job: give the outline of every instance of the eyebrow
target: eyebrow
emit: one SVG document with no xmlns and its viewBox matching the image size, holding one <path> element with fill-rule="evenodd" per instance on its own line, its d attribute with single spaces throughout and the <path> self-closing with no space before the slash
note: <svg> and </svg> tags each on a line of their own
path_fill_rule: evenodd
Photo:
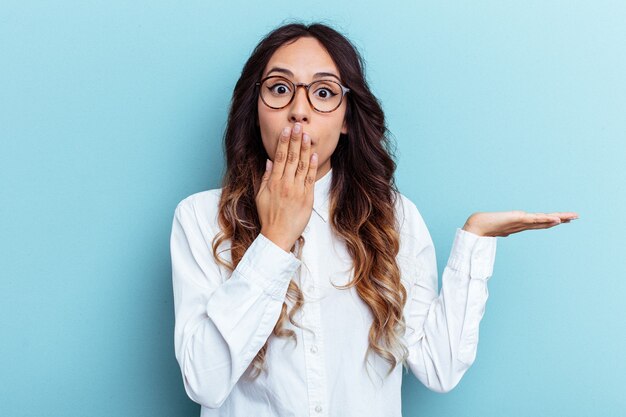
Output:
<svg viewBox="0 0 626 417">
<path fill-rule="evenodd" d="M 277 67 L 273 67 L 273 68 L 269 70 L 266 76 L 273 72 L 280 72 L 288 75 L 292 77 L 294 77 L 294 73 L 289 70 L 285 68 Z M 331 76 L 336 78 L 340 81 L 342 80 L 336 74 L 329 72 L 318 72 L 314 74 L 313 78 L 317 78 L 327 76 Z"/>
</svg>

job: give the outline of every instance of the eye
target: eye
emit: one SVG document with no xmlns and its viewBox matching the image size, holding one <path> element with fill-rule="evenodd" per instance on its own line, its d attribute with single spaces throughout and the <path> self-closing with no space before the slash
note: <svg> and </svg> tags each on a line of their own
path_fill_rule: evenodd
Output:
<svg viewBox="0 0 626 417">
<path fill-rule="evenodd" d="M 319 91 L 319 97 L 323 99 L 326 99 L 331 97 L 335 95 L 330 89 L 326 88 L 319 88 L 315 93 L 317 94 Z"/>
<path fill-rule="evenodd" d="M 336 84 L 332 82 L 323 82 L 322 80 L 321 84 L 317 84 L 314 91 L 314 95 L 318 98 L 322 100 L 328 100 L 340 93 L 340 87 Z"/>
<path fill-rule="evenodd" d="M 290 89 L 288 85 L 286 83 L 282 82 L 275 82 L 272 84 L 268 85 L 268 88 L 272 94 L 277 95 L 283 95 L 290 94 Z"/>
</svg>

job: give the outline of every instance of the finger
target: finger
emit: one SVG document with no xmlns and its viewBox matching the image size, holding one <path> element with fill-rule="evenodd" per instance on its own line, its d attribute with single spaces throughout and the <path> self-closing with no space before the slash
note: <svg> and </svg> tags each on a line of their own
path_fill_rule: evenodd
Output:
<svg viewBox="0 0 626 417">
<path fill-rule="evenodd" d="M 567 223 L 573 220 L 578 218 L 578 214 L 574 212 L 553 212 L 548 214 L 540 213 L 536 213 L 533 223 L 537 223 L 540 224 L 548 222 L 554 225 L 562 223 Z"/>
<path fill-rule="evenodd" d="M 502 235 L 507 236 L 511 234 L 517 233 L 528 230 L 545 229 L 554 227 L 560 224 L 569 222 L 569 220 L 565 221 L 561 221 L 560 219 L 555 220 L 548 220 L 528 222 L 521 225 L 517 225 L 512 227 L 505 231 Z M 542 214 L 541 212 L 537 214 Z"/>
<path fill-rule="evenodd" d="M 552 213 L 549 213 L 549 215 L 554 216 L 561 218 L 561 220 L 571 220 L 579 218 L 579 215 L 575 212 L 556 212 Z"/>
<path fill-rule="evenodd" d="M 289 149 L 287 153 L 287 158 L 283 175 L 283 178 L 288 179 L 294 181 L 295 173 L 299 162 L 300 154 L 300 150 L 302 135 L 302 126 L 300 123 L 296 123 L 293 128 L 291 134 L 291 138 L 289 142 Z"/>
<path fill-rule="evenodd" d="M 561 220 L 559 216 L 542 213 L 533 213 L 529 218 L 529 219 L 528 223 L 533 224 L 553 223 L 558 221 L 559 223 Z"/>
<path fill-rule="evenodd" d="M 307 175 L 304 182 L 305 188 L 308 192 L 314 190 L 314 185 L 315 185 L 318 167 L 319 162 L 317 153 L 314 152 L 311 156 Z"/>
<path fill-rule="evenodd" d="M 303 133 L 299 161 L 295 177 L 296 184 L 304 185 L 304 183 L 308 170 L 310 158 L 311 144 L 311 138 L 307 133 Z"/>
<path fill-rule="evenodd" d="M 272 162 L 268 159 L 266 159 L 266 168 L 262 177 L 261 183 L 259 188 L 259 192 L 261 192 L 265 187 L 270 178 L 272 167 Z"/>
<path fill-rule="evenodd" d="M 283 175 L 286 162 L 290 139 L 291 128 L 289 126 L 284 128 L 279 137 L 279 138 L 274 156 L 274 160 L 270 177 L 272 179 L 280 179 Z"/>
<path fill-rule="evenodd" d="M 515 233 L 527 230 L 545 229 L 554 227 L 560 224 L 560 221 L 559 223 L 555 222 L 543 222 L 545 223 L 540 223 L 528 225 L 522 228 L 518 228 L 512 233 Z"/>
</svg>

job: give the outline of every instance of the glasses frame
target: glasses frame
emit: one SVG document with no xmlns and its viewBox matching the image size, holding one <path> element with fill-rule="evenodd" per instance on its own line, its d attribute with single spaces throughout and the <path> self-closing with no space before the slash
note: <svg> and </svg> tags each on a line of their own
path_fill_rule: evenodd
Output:
<svg viewBox="0 0 626 417">
<path fill-rule="evenodd" d="M 275 109 L 281 109 L 287 107 L 294 99 L 296 95 L 298 87 L 305 87 L 307 100 L 312 108 L 316 111 L 322 113 L 329 113 L 334 111 L 341 106 L 342 103 L 345 96 L 350 90 L 339 82 L 334 80 L 315 80 L 308 84 L 302 83 L 295 83 L 283 76 L 277 75 L 270 75 L 255 83 L 255 86 L 259 88 L 259 94 L 264 104 L 270 108 Z M 336 83 L 341 87 L 342 93 L 340 100 L 337 106 L 331 110 L 323 111 L 316 108 L 311 101 L 309 94 L 311 85 L 323 81 Z M 280 78 L 291 84 L 293 88 L 291 97 L 288 103 L 280 107 L 274 107 L 269 105 L 264 99 L 261 93 L 260 88 L 263 83 L 270 78 Z"/>
</svg>

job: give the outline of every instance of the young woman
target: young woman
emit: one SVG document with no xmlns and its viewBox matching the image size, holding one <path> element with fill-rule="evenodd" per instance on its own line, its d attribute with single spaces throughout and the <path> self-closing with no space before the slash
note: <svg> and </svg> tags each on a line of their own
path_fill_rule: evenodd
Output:
<svg viewBox="0 0 626 417">
<path fill-rule="evenodd" d="M 457 232 L 438 294 L 438 275 L 434 244 L 417 207 L 396 189 L 383 110 L 366 85 L 361 57 L 348 39 L 324 24 L 287 24 L 269 33 L 252 52 L 234 89 L 225 136 L 226 171 L 221 188 L 193 194 L 179 203 L 175 211 L 171 239 L 175 317 L 175 350 L 187 395 L 202 406 L 201 416 L 316 416 L 401 417 L 402 364 L 430 389 L 442 393 L 453 389 L 476 358 L 479 322 L 483 316 L 496 252 L 496 237 L 531 229 L 548 228 L 578 217 L 576 213 L 481 212 L 472 214 Z"/>
</svg>

